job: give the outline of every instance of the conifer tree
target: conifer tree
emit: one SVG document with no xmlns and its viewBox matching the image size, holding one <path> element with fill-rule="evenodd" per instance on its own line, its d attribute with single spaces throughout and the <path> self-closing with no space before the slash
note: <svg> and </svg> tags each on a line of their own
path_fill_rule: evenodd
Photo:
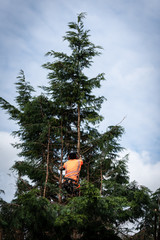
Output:
<svg viewBox="0 0 160 240">
<path fill-rule="evenodd" d="M 65 123 L 68 122 L 72 131 L 70 135 L 74 136 L 73 142 L 71 147 L 74 148 L 77 144 L 77 151 L 80 155 L 80 143 L 82 128 L 82 123 L 85 128 L 90 121 L 93 125 L 94 124 L 102 120 L 102 116 L 100 116 L 98 112 L 105 97 L 96 97 L 92 92 L 95 87 L 100 87 L 100 83 L 104 78 L 104 74 L 99 74 L 95 77 L 91 79 L 84 74 L 84 70 L 90 67 L 92 63 L 92 58 L 100 54 L 98 50 L 102 48 L 94 45 L 89 39 L 89 31 L 84 29 L 83 20 L 86 14 L 82 13 L 77 16 L 77 22 L 70 22 L 68 26 L 70 30 L 66 32 L 66 36 L 64 36 L 64 40 L 68 41 L 71 52 L 70 55 L 60 52 L 51 51 L 46 54 L 54 58 L 54 62 L 48 62 L 42 66 L 51 71 L 48 75 L 48 77 L 50 80 L 50 87 L 46 89 L 48 90 L 52 97 L 54 102 L 58 105 L 61 110 L 62 119 L 65 119 Z M 75 139 L 74 129 L 77 129 L 76 133 L 77 137 Z"/>
<path fill-rule="evenodd" d="M 21 71 L 16 84 L 17 93 L 16 102 L 18 106 L 16 107 L 10 104 L 5 100 L 1 98 L 0 103 L 3 109 L 7 109 L 11 119 L 13 119 L 18 122 L 19 130 L 13 132 L 13 134 L 19 136 L 20 142 L 12 145 L 20 150 L 19 156 L 24 159 L 21 161 L 16 161 L 12 168 L 18 173 L 17 187 L 17 194 L 20 194 L 33 188 L 40 188 L 40 194 L 44 196 L 48 196 L 50 198 L 56 198 L 56 189 L 58 189 L 58 183 L 59 179 L 58 172 L 58 153 L 60 148 L 59 125 L 60 125 L 59 121 L 55 116 L 56 108 L 54 107 L 54 103 L 49 100 L 43 95 L 34 98 L 31 94 L 34 90 L 30 85 L 25 79 L 24 71 Z M 46 192 L 46 188 L 48 188 L 48 193 Z M 27 179 L 23 177 L 27 177 Z"/>
</svg>

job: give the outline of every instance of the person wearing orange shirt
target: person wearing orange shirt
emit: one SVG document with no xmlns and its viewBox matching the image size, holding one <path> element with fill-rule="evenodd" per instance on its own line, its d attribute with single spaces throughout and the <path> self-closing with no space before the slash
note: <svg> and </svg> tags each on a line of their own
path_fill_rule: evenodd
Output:
<svg viewBox="0 0 160 240">
<path fill-rule="evenodd" d="M 83 166 L 83 161 L 80 155 L 80 158 L 78 158 L 77 154 L 73 152 L 74 153 L 70 153 L 68 157 L 68 161 L 64 163 L 65 164 L 58 169 L 63 170 L 65 169 L 65 174 L 63 183 L 66 189 L 68 183 L 70 183 L 70 182 L 75 185 L 76 185 L 78 189 L 81 186 L 79 185 L 78 187 L 79 176 L 81 168 L 82 164 Z"/>
</svg>

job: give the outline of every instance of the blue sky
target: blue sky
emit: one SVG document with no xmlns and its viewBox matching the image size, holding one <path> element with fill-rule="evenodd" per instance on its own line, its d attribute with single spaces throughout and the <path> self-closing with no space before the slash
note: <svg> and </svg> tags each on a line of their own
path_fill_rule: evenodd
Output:
<svg viewBox="0 0 160 240">
<path fill-rule="evenodd" d="M 102 55 L 94 59 L 94 63 L 92 67 L 88 72 L 88 76 L 95 76 L 99 73 L 104 72 L 106 80 L 102 85 L 101 89 L 95 91 L 95 94 L 104 96 L 108 99 L 103 105 L 101 112 L 104 117 L 104 121 L 100 124 L 100 130 L 103 131 L 107 126 L 117 124 L 126 116 L 122 124 L 125 129 L 125 133 L 122 139 L 122 146 L 127 149 L 123 154 L 128 153 L 130 154 L 128 166 L 130 173 L 130 179 L 138 181 L 139 184 L 145 185 L 154 191 L 159 187 L 160 177 L 160 161 L 159 157 L 160 153 L 160 128 L 159 111 L 160 99 L 159 95 L 160 89 L 160 85 L 159 81 L 160 77 L 160 44 L 160 2 L 156 0 L 83 0 L 79 1 L 71 0 L 66 1 L 62 0 L 57 1 L 53 0 L 25 0 L 0 0 L 0 54 L 1 58 L 0 63 L 0 96 L 12 103 L 16 95 L 14 84 L 21 68 L 25 71 L 26 78 L 35 88 L 39 85 L 43 85 L 47 84 L 47 71 L 40 66 L 49 60 L 43 55 L 50 50 L 61 51 L 68 51 L 67 43 L 62 38 L 68 29 L 67 24 L 71 21 L 75 21 L 78 13 L 83 12 L 87 13 L 85 24 L 86 28 L 91 30 L 90 33 L 92 42 L 103 47 Z M 15 176 L 8 170 L 17 158 L 17 151 L 9 144 L 15 141 L 9 134 L 18 127 L 13 122 L 8 120 L 8 116 L 0 109 L 0 153 L 0 164 L 1 168 L 0 177 L 0 188 L 6 190 L 5 198 L 9 201 L 12 197 L 14 192 Z M 9 172 L 12 176 L 7 176 Z"/>
</svg>

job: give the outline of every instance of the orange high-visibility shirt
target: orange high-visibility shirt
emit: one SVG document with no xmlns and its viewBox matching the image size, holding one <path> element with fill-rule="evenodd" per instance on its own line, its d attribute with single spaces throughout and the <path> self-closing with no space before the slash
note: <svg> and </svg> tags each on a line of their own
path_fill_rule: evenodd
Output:
<svg viewBox="0 0 160 240">
<path fill-rule="evenodd" d="M 65 168 L 65 176 L 66 178 L 70 178 L 78 182 L 79 178 L 79 174 L 81 169 L 81 167 L 83 164 L 83 160 L 81 159 L 74 159 L 72 160 L 68 160 L 68 161 L 64 163 L 63 167 Z"/>
</svg>

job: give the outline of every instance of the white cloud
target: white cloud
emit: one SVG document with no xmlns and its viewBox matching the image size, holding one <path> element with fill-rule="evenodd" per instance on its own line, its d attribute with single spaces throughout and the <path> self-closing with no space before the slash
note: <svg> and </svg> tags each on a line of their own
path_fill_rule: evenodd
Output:
<svg viewBox="0 0 160 240">
<path fill-rule="evenodd" d="M 11 143 L 15 143 L 15 140 L 9 133 L 5 132 L 0 132 L 0 174 L 0 189 L 5 191 L 5 196 L 1 195 L 2 198 L 8 202 L 12 200 L 15 192 L 15 179 L 14 175 L 11 171 L 10 169 L 18 158 L 17 153 L 18 155 L 18 151 L 11 146 Z"/>
<path fill-rule="evenodd" d="M 8 202 L 10 202 L 14 197 L 14 196 L 16 189 L 16 179 L 14 175 L 12 174 L 8 174 L 3 172 L 1 173 L 0 174 L 0 190 L 3 190 L 5 194 L 1 193 L 0 197 L 4 200 Z"/>
<path fill-rule="evenodd" d="M 148 149 L 152 156 L 152 161 L 159 161 L 157 151 L 159 147 L 159 134 L 160 130 L 159 117 L 159 85 L 157 75 L 157 69 L 151 64 L 142 63 L 142 61 L 138 63 L 138 52 L 135 52 L 134 56 L 130 58 L 124 58 L 122 61 L 118 60 L 114 63 L 109 73 L 109 81 L 104 82 L 101 95 L 104 95 L 108 100 L 103 106 L 102 110 L 102 114 L 105 118 L 105 121 L 103 123 L 103 127 L 107 123 L 110 125 L 119 123 L 123 118 L 124 116 L 128 116 L 122 124 L 124 127 L 126 133 L 124 137 L 126 140 L 124 147 L 130 148 L 134 150 L 142 151 L 144 149 Z M 127 63 L 127 59 L 131 59 L 135 64 L 131 65 L 129 61 Z M 135 63 L 137 58 L 137 64 Z"/>
<path fill-rule="evenodd" d="M 16 142 L 16 141 L 9 133 L 5 132 L 0 132 L 0 160 L 1 172 L 5 172 L 7 173 L 14 163 L 15 159 L 16 161 L 18 157 L 17 155 L 18 153 L 17 149 L 13 148 L 11 144 Z"/>
<path fill-rule="evenodd" d="M 138 182 L 139 185 L 143 185 L 147 187 L 152 191 L 154 191 L 160 188 L 160 162 L 156 162 L 155 164 L 152 163 L 150 155 L 147 151 L 143 151 L 140 153 L 128 149 L 126 152 L 129 153 L 129 157 L 128 168 L 130 175 L 130 181 L 134 181 Z"/>
</svg>

